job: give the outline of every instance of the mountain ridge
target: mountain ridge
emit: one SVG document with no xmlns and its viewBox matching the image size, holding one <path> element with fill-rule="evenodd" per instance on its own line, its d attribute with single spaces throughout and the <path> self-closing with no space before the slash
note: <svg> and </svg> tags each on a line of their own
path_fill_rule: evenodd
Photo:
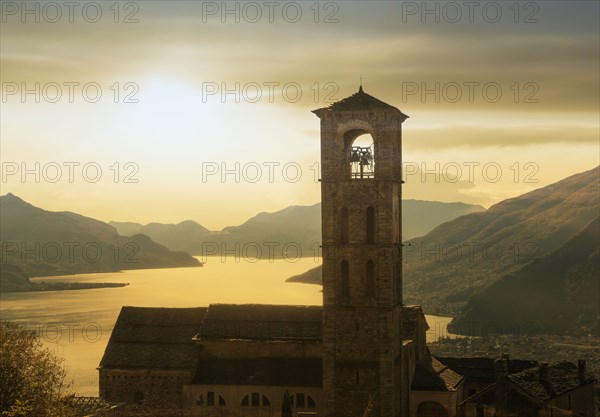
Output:
<svg viewBox="0 0 600 417">
<path fill-rule="evenodd" d="M 104 222 L 69 211 L 55 212 L 36 207 L 11 193 L 0 197 L 0 224 L 2 252 L 2 263 L 6 265 L 11 264 L 23 272 L 24 276 L 64 275 L 77 273 L 112 272 L 128 269 L 135 269 L 192 266 L 201 266 L 200 262 L 186 253 L 171 251 L 166 247 L 155 242 L 145 235 L 121 236 L 114 227 Z"/>
</svg>

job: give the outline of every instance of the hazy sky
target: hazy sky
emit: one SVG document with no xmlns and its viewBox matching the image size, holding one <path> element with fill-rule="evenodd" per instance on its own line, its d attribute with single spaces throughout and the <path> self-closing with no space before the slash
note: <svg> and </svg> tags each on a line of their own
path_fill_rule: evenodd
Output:
<svg viewBox="0 0 600 417">
<path fill-rule="evenodd" d="M 402 1 L 277 2 L 125 1 L 92 2 L 2 1 L 0 40 L 2 95 L 0 122 L 3 195 L 9 191 L 42 208 L 72 211 L 107 221 L 176 222 L 191 218 L 212 229 L 240 223 L 261 211 L 275 211 L 294 204 L 318 203 L 319 120 L 309 111 L 357 92 L 361 75 L 365 91 L 398 108 L 411 117 L 404 123 L 405 198 L 474 203 L 486 206 L 599 165 L 599 1 L 406 2 Z"/>
</svg>

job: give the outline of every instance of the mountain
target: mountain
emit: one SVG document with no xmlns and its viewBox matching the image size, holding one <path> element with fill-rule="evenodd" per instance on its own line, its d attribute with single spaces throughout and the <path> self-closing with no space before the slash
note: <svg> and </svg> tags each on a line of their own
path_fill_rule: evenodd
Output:
<svg viewBox="0 0 600 417">
<path fill-rule="evenodd" d="M 240 249 L 237 252 L 258 255 L 264 258 L 272 255 L 276 258 L 284 258 L 284 250 L 289 257 L 304 256 L 314 256 L 321 239 L 321 204 L 316 204 L 311 206 L 291 206 L 273 213 L 261 213 L 238 226 L 229 226 L 220 231 L 211 231 L 197 223 L 189 220 L 178 224 L 151 223 L 145 226 L 138 223 L 120 222 L 109 222 L 123 235 L 138 233 L 144 234 L 173 250 L 182 250 L 196 255 L 219 254 L 224 251 Z M 446 203 L 430 201 L 404 200 L 403 233 L 410 238 L 423 235 L 442 222 L 473 212 L 483 211 L 484 207 L 460 203 Z"/>
<path fill-rule="evenodd" d="M 454 332 L 466 333 L 471 332 L 479 336 L 486 331 L 486 323 L 493 323 L 495 327 L 509 333 L 571 333 L 598 334 L 600 327 L 600 218 L 596 218 L 578 233 L 550 254 L 543 256 L 538 260 L 522 267 L 513 273 L 505 275 L 480 292 L 471 297 L 464 310 L 452 323 Z"/>
<path fill-rule="evenodd" d="M 206 254 L 213 251 L 224 252 L 234 249 L 243 256 L 255 257 L 260 259 L 281 258 L 294 258 L 313 256 L 318 253 L 321 235 L 320 223 L 321 215 L 321 208 L 319 203 L 311 206 L 291 206 L 273 213 L 262 212 L 238 226 L 230 226 L 223 229 L 220 233 L 208 236 L 199 244 L 189 248 L 191 253 Z"/>
<path fill-rule="evenodd" d="M 116 229 L 119 234 L 123 236 L 130 236 L 139 233 L 138 231 L 144 226 L 140 223 L 128 222 L 118 222 L 112 221 L 108 223 L 108 224 Z"/>
<path fill-rule="evenodd" d="M 151 223 L 144 225 L 136 223 L 124 222 L 110 222 L 109 224 L 117 229 L 120 234 L 128 236 L 135 234 L 143 234 L 149 236 L 155 241 L 164 245 L 173 250 L 189 251 L 189 249 L 200 242 L 203 237 L 211 233 L 208 229 L 193 221 L 189 220 L 176 224 L 171 224 Z"/>
<path fill-rule="evenodd" d="M 467 214 L 484 211 L 486 209 L 479 205 L 472 205 L 459 202 L 449 203 L 445 202 L 429 201 L 407 199 L 403 201 L 402 211 L 403 216 L 402 227 L 403 239 L 406 240 L 425 235 L 437 226 L 443 223 Z"/>
<path fill-rule="evenodd" d="M 36 207 L 11 194 L 0 197 L 0 226 L 3 264 L 13 264 L 27 276 L 58 275 L 81 273 L 104 272 L 132 269 L 200 266 L 200 262 L 185 252 L 174 252 L 143 235 L 139 234 L 129 237 L 120 236 L 115 228 L 103 222 L 71 212 L 51 212 Z"/>
<path fill-rule="evenodd" d="M 405 303 L 419 302 L 428 310 L 451 314 L 457 313 L 473 295 L 502 277 L 515 272 L 526 264 L 540 259 L 558 249 L 597 218 L 600 210 L 599 185 L 599 168 L 594 169 L 571 176 L 558 182 L 511 199 L 502 201 L 483 212 L 469 214 L 438 226 L 426 235 L 406 242 L 404 249 L 404 285 Z"/>
</svg>

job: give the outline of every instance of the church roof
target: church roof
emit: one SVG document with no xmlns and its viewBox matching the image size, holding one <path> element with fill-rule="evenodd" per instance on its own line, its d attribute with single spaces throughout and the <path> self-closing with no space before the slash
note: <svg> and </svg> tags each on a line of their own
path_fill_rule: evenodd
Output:
<svg viewBox="0 0 600 417">
<path fill-rule="evenodd" d="M 302 387 L 322 387 L 322 358 L 265 358 L 219 359 L 213 358 L 201 360 L 193 383 L 201 385 L 252 385 Z"/>
<path fill-rule="evenodd" d="M 193 340 L 244 340 L 320 342 L 322 338 L 322 306 L 267 305 L 249 304 L 244 305 L 224 304 L 212 304 L 207 308 L 171 308 L 123 307 L 120 313 L 100 364 L 103 368 L 184 369 L 194 369 L 197 365 L 200 346 Z M 415 337 L 417 319 L 423 314 L 420 306 L 403 306 L 403 335 Z"/>
<path fill-rule="evenodd" d="M 200 333 L 200 339 L 239 339 L 262 340 L 321 340 L 321 330 L 322 310 L 320 306 L 263 305 L 249 304 L 245 305 L 223 304 L 211 304 L 205 316 Z"/>
<path fill-rule="evenodd" d="M 544 401 L 558 396 L 576 388 L 582 385 L 595 382 L 594 378 L 588 376 L 583 382 L 579 378 L 577 365 L 567 361 L 548 366 L 548 375 L 546 381 L 541 381 L 540 376 L 539 367 L 531 368 L 515 374 L 508 376 L 508 379 L 516 386 L 529 395 L 537 399 Z"/>
<path fill-rule="evenodd" d="M 170 369 L 195 368 L 198 356 L 197 346 L 192 342 L 192 338 L 197 334 L 207 308 L 154 308 L 132 307 L 127 306 L 122 308 L 101 361 L 99 367 L 119 368 Z"/>
<path fill-rule="evenodd" d="M 404 118 L 408 118 L 408 116 L 402 113 L 399 109 L 380 100 L 364 92 L 364 91 L 361 85 L 358 92 L 337 102 L 333 103 L 328 106 L 314 110 L 313 113 L 318 115 L 322 112 L 337 111 L 373 110 L 393 110 L 399 112 Z"/>
</svg>

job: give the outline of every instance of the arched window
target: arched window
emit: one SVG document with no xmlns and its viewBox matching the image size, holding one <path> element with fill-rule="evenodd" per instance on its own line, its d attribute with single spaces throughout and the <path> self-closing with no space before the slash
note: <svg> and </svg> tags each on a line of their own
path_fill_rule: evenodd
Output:
<svg viewBox="0 0 600 417">
<path fill-rule="evenodd" d="M 366 264 L 365 279 L 365 292 L 367 297 L 373 297 L 375 294 L 375 265 L 372 260 L 368 260 Z"/>
<path fill-rule="evenodd" d="M 344 206 L 340 211 L 340 243 L 343 244 L 347 244 L 349 240 L 349 220 L 348 209 Z"/>
<path fill-rule="evenodd" d="M 349 298 L 350 294 L 349 271 L 349 263 L 345 260 L 343 260 L 340 265 L 341 272 L 340 277 L 341 275 L 340 288 L 340 295 L 343 300 L 347 300 Z"/>
<path fill-rule="evenodd" d="M 290 398 L 290 402 L 293 407 L 295 403 L 295 408 L 316 408 L 316 403 L 314 399 L 309 395 L 304 393 L 295 393 L 297 394 L 291 396 Z M 294 400 L 295 397 L 295 402 Z"/>
<path fill-rule="evenodd" d="M 366 244 L 375 244 L 375 209 L 372 207 L 368 207 L 366 210 Z"/>
<path fill-rule="evenodd" d="M 245 396 L 244 396 L 241 402 L 241 406 L 246 407 L 250 406 L 253 407 L 259 407 L 261 406 L 266 407 L 270 407 L 270 400 L 266 396 L 261 394 L 257 392 L 254 392 Z M 225 405 L 224 399 L 222 404 Z M 220 400 L 221 402 L 221 397 Z"/>
</svg>

